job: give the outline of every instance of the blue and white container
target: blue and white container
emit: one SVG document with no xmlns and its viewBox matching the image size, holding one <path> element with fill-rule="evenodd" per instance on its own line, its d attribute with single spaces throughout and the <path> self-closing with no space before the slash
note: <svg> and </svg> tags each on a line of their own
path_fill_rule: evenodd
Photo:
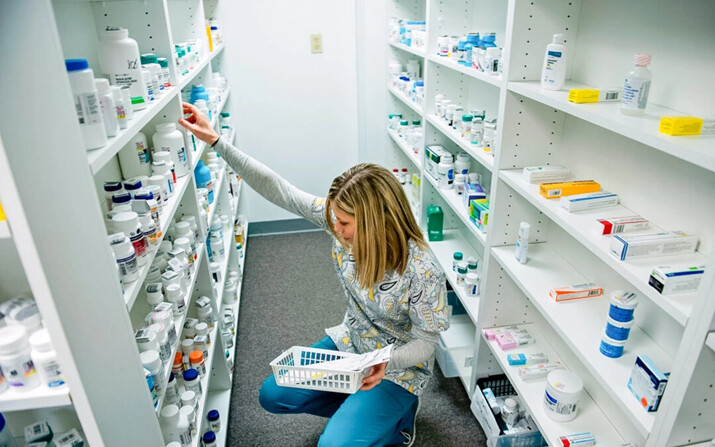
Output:
<svg viewBox="0 0 715 447">
<path fill-rule="evenodd" d="M 606 329 L 605 331 L 606 335 L 614 340 L 623 341 L 627 340 L 628 338 L 631 327 L 633 324 L 633 320 L 626 322 L 621 322 L 609 317 L 607 320 Z"/>
<path fill-rule="evenodd" d="M 633 318 L 634 310 L 638 303 L 638 297 L 635 293 L 626 291 L 619 290 L 611 293 L 609 313 L 609 317 L 620 322 L 628 322 L 634 319 Z"/>
<path fill-rule="evenodd" d="M 608 336 L 604 333 L 601 341 L 599 351 L 604 355 L 611 358 L 618 358 L 622 356 L 624 351 L 624 347 L 626 342 L 625 340 L 615 340 Z"/>
</svg>

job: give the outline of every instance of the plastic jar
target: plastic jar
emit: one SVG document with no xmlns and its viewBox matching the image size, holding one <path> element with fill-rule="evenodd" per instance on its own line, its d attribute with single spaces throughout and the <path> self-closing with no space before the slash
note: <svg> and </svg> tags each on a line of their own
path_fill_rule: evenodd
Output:
<svg viewBox="0 0 715 447">
<path fill-rule="evenodd" d="M 126 284 L 136 281 L 139 275 L 138 267 L 134 248 L 129 238 L 123 233 L 116 233 L 109 236 L 109 241 L 119 269 L 119 273 L 121 281 Z"/>
<path fill-rule="evenodd" d="M 183 376 L 184 382 L 184 386 L 187 391 L 193 391 L 199 399 L 202 395 L 202 389 L 200 381 L 199 372 L 193 368 L 189 368 L 188 370 L 184 371 Z"/>
<path fill-rule="evenodd" d="M 174 163 L 172 159 L 171 153 L 164 151 L 153 151 L 152 171 L 156 174 L 164 175 L 169 183 L 170 189 L 169 197 L 173 195 L 174 188 L 177 181 L 176 176 Z"/>
<path fill-rule="evenodd" d="M 220 432 L 221 428 L 220 417 L 218 410 L 212 409 L 207 414 L 207 420 L 210 430 L 216 433 Z"/>
<path fill-rule="evenodd" d="M 192 259 L 190 262 L 193 264 L 193 260 L 197 260 L 196 240 L 196 236 L 194 231 L 191 226 L 191 221 L 183 219 L 175 224 L 176 233 L 176 237 L 181 238 L 185 238 L 189 241 L 190 250 L 186 250 Z M 195 225 L 195 217 L 193 221 Z M 195 216 L 189 216 L 193 218 Z"/>
<path fill-rule="evenodd" d="M 143 352 L 153 350 L 158 352 L 160 348 L 156 334 L 153 329 L 145 328 L 138 331 L 135 335 L 135 341 L 137 345 L 139 352 Z"/>
<path fill-rule="evenodd" d="M 137 262 L 140 267 L 145 264 L 147 260 L 147 241 L 140 226 L 137 213 L 133 212 L 123 212 L 113 216 L 112 221 L 116 231 L 124 233 L 130 239 L 137 257 Z"/>
<path fill-rule="evenodd" d="M 188 238 L 182 236 L 175 239 L 174 244 L 175 249 L 180 249 L 184 251 L 186 260 L 191 268 L 194 264 L 194 259 L 193 252 L 190 241 Z M 193 233 L 190 233 L 192 237 L 193 237 Z"/>
<path fill-rule="evenodd" d="M 467 273 L 465 282 L 466 290 L 467 295 L 470 296 L 475 297 L 479 295 L 479 278 L 477 273 Z"/>
<path fill-rule="evenodd" d="M 473 256 L 467 259 L 468 269 L 468 273 L 476 273 L 478 268 L 478 259 Z"/>
<path fill-rule="evenodd" d="M 455 273 L 457 271 L 457 267 L 460 262 L 462 262 L 463 258 L 463 253 L 458 251 L 453 253 L 452 269 Z"/>
<path fill-rule="evenodd" d="M 190 215 L 184 215 L 186 216 L 182 216 L 181 221 L 189 223 L 191 230 L 194 234 L 195 241 L 201 240 L 202 239 L 201 235 L 203 234 L 199 231 L 199 228 L 197 222 L 196 216 Z"/>
<path fill-rule="evenodd" d="M 212 261 L 217 262 L 223 262 L 225 258 L 225 251 L 223 242 L 221 237 L 220 232 L 212 232 L 210 239 L 210 245 L 212 257 Z"/>
<path fill-rule="evenodd" d="M 469 114 L 463 114 L 461 119 L 461 123 L 459 129 L 461 138 L 465 139 L 469 141 L 471 138 L 471 129 L 472 125 L 471 124 L 473 120 L 473 116 Z"/>
<path fill-rule="evenodd" d="M 470 167 L 470 158 L 468 154 L 464 153 L 459 153 L 455 162 L 455 174 L 461 174 L 468 175 Z"/>
<path fill-rule="evenodd" d="M 190 359 L 189 357 L 191 352 L 195 351 L 193 339 L 189 338 L 190 339 L 185 339 L 181 341 L 182 361 L 184 365 L 184 372 L 190 368 Z M 183 374 L 182 377 L 183 380 Z"/>
<path fill-rule="evenodd" d="M 167 286 L 166 289 L 166 300 L 172 304 L 174 316 L 178 316 L 183 315 L 186 311 L 186 307 L 183 294 L 180 285 L 174 283 Z"/>
<path fill-rule="evenodd" d="M 622 356 L 624 351 L 626 340 L 615 340 L 603 333 L 599 349 L 602 354 L 610 358 L 618 358 Z"/>
<path fill-rule="evenodd" d="M 117 135 L 119 130 L 119 124 L 116 115 L 116 104 L 110 89 L 109 81 L 104 78 L 98 78 L 94 80 L 100 104 L 101 114 L 105 132 L 108 137 L 113 137 Z"/>
<path fill-rule="evenodd" d="M 140 353 L 140 360 L 143 366 L 151 373 L 157 396 L 161 396 L 164 391 L 162 387 L 162 372 L 163 370 L 159 352 L 154 350 L 149 350 Z"/>
<path fill-rule="evenodd" d="M 105 192 L 105 200 L 107 211 L 111 211 L 113 207 L 113 203 L 112 199 L 113 195 L 124 192 L 122 182 L 106 182 L 102 185 Z"/>
<path fill-rule="evenodd" d="M 157 227 L 150 213 L 140 215 L 139 220 L 141 225 L 141 229 L 143 234 L 146 239 L 147 245 L 147 249 L 151 251 L 158 248 L 159 240 L 159 235 L 157 231 Z"/>
<path fill-rule="evenodd" d="M 236 282 L 228 278 L 224 284 L 224 288 L 223 292 L 222 299 L 223 304 L 227 304 L 228 305 L 236 303 L 237 293 L 237 286 Z"/>
<path fill-rule="evenodd" d="M 203 441 L 203 446 L 206 447 L 217 447 L 216 440 L 216 436 L 214 432 L 213 431 L 209 431 L 205 433 L 204 434 L 202 439 Z"/>
<path fill-rule="evenodd" d="M 466 262 L 463 261 L 458 264 L 457 268 L 457 272 L 456 281 L 457 285 L 464 286 L 466 285 L 467 266 Z"/>
<path fill-rule="evenodd" d="M 183 381 L 183 373 L 184 369 L 183 356 L 182 352 L 176 352 L 173 362 L 172 367 L 172 375 L 177 379 L 177 385 L 179 381 Z"/>
<path fill-rule="evenodd" d="M 198 317 L 201 322 L 211 328 L 215 327 L 214 326 L 214 320 L 211 306 L 207 306 L 205 307 L 201 307 L 197 309 Z M 197 330 L 198 332 L 198 325 Z"/>
<path fill-rule="evenodd" d="M 440 189 L 453 189 L 454 185 L 454 167 L 453 158 L 451 154 L 446 154 L 441 156 L 440 161 L 438 165 L 439 183 L 438 184 Z"/>
<path fill-rule="evenodd" d="M 169 341 L 167 329 L 163 324 L 159 323 L 154 323 L 147 327 L 154 331 L 157 338 L 157 342 L 159 346 L 159 353 L 162 365 L 166 365 L 169 363 L 171 355 L 172 347 Z"/>
<path fill-rule="evenodd" d="M 183 446 L 191 445 L 191 437 L 190 428 L 187 421 L 180 417 L 179 408 L 177 405 L 167 405 L 161 409 L 161 427 L 163 435 L 165 441 L 174 442 L 178 442 Z"/>
<path fill-rule="evenodd" d="M 86 59 L 67 59 L 65 63 L 75 104 L 77 115 L 82 133 L 83 142 L 86 150 L 98 149 L 107 143 L 106 133 L 102 118 L 100 101 L 94 80 L 94 74 Z"/>
<path fill-rule="evenodd" d="M 483 119 L 475 116 L 472 121 L 470 143 L 474 145 L 480 145 L 482 144 L 484 128 Z"/>
<path fill-rule="evenodd" d="M 194 407 L 190 406 L 191 405 L 187 405 L 180 408 L 180 416 L 188 421 L 189 429 L 191 430 L 192 438 L 196 435 L 198 431 L 196 425 L 196 420 Z"/>
<path fill-rule="evenodd" d="M 196 335 L 193 340 L 193 350 L 199 350 L 203 352 L 204 358 L 208 358 L 208 343 L 209 341 L 207 336 L 200 335 Z"/>
<path fill-rule="evenodd" d="M 169 338 L 169 342 L 173 346 L 178 338 L 173 320 L 171 314 L 167 311 L 161 311 L 157 312 L 152 312 L 152 321 L 157 323 L 161 323 L 167 330 L 167 334 Z"/>
<path fill-rule="evenodd" d="M 30 336 L 29 341 L 31 348 L 30 356 L 35 367 L 43 381 L 49 388 L 55 388 L 65 385 L 65 381 L 59 364 L 57 359 L 57 355 L 52 345 L 49 333 L 46 329 L 40 329 Z"/>
<path fill-rule="evenodd" d="M 196 336 L 202 336 L 206 337 L 207 342 L 207 346 L 211 344 L 211 341 L 209 332 L 209 328 L 213 326 L 213 325 L 209 326 L 207 323 L 203 322 L 199 322 L 196 326 Z M 211 307 L 209 306 L 207 306 L 199 309 L 209 309 L 210 311 Z"/>
<path fill-rule="evenodd" d="M 13 324 L 0 329 L 0 368 L 4 373 L 8 385 L 18 391 L 27 391 L 41 384 L 40 378 L 36 373 L 36 369 L 30 355 L 30 345 L 28 339 L 28 331 L 23 325 Z"/>
<path fill-rule="evenodd" d="M 607 320 L 605 334 L 613 340 L 624 341 L 628 339 L 629 333 L 634 320 L 626 322 L 620 322 L 613 319 L 609 317 Z"/>
<path fill-rule="evenodd" d="M 544 401 L 545 413 L 554 420 L 564 422 L 573 420 L 576 416 L 581 394 L 583 389 L 583 383 L 581 378 L 574 373 L 563 369 L 559 369 L 550 372 L 547 377 L 547 383 L 544 396 Z"/>
<path fill-rule="evenodd" d="M 196 393 L 192 391 L 185 391 L 180 394 L 181 406 L 193 406 L 196 412 L 198 409 L 198 399 Z"/>
<path fill-rule="evenodd" d="M 198 371 L 200 376 L 204 377 L 206 373 L 206 369 L 203 354 L 201 351 L 192 351 L 189 356 L 191 369 L 192 368 Z"/>
<path fill-rule="evenodd" d="M 151 176 L 151 163 L 146 135 L 142 132 L 137 132 L 132 139 L 118 152 L 122 174 L 127 178 L 142 176 Z"/>
<path fill-rule="evenodd" d="M 155 125 L 156 131 L 152 138 L 155 154 L 162 151 L 167 152 L 171 155 L 171 160 L 174 164 L 176 175 L 179 178 L 186 176 L 188 174 L 189 166 L 185 149 L 183 135 L 176 127 L 175 123 L 163 123 Z"/>
<path fill-rule="evenodd" d="M 131 103 L 134 110 L 140 110 L 145 108 L 147 104 L 146 91 L 146 86 L 142 75 L 139 50 L 136 41 L 128 37 L 128 30 L 123 28 L 109 28 L 101 33 L 101 40 L 99 44 L 99 55 L 101 71 L 108 76 L 111 85 L 127 85 L 130 89 Z"/>
<path fill-rule="evenodd" d="M 175 405 L 179 403 L 179 388 L 174 374 L 172 372 L 169 377 L 165 391 L 165 397 L 164 402 L 167 404 L 171 404 Z"/>
<path fill-rule="evenodd" d="M 459 196 L 463 196 L 464 192 L 464 187 L 466 183 L 467 176 L 463 174 L 455 174 L 454 183 L 454 187 L 457 195 Z"/>
<path fill-rule="evenodd" d="M 518 404 L 517 400 L 511 397 L 507 397 L 504 401 L 504 404 L 501 408 L 501 416 L 507 426 L 512 427 L 516 424 L 519 414 Z"/>
<path fill-rule="evenodd" d="M 634 310 L 638 303 L 638 295 L 632 292 L 618 290 L 611 293 L 610 300 L 609 317 L 616 321 L 623 322 L 627 322 L 633 320 Z"/>
</svg>

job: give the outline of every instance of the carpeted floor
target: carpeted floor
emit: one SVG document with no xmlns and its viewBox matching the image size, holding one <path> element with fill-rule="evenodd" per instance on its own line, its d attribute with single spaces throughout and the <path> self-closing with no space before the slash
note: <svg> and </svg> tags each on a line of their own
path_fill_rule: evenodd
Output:
<svg viewBox="0 0 715 447">
<path fill-rule="evenodd" d="M 269 363 L 285 349 L 294 345 L 308 346 L 324 336 L 324 328 L 339 324 L 345 312 L 344 297 L 332 264 L 329 236 L 321 231 L 256 237 L 251 237 L 247 244 L 246 262 L 238 329 L 235 373 L 227 436 L 227 446 L 311 447 L 316 445 L 327 419 L 309 415 L 274 415 L 263 410 L 258 403 L 258 391 L 264 378 L 271 373 Z M 486 439 L 481 428 L 469 409 L 469 398 L 458 378 L 446 379 L 436 367 L 435 376 L 424 395 L 418 419 L 416 447 L 486 446 Z"/>
</svg>

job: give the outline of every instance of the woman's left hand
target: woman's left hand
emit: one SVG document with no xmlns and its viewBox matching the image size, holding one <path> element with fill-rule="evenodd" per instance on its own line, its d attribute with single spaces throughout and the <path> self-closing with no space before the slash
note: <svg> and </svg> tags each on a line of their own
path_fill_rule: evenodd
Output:
<svg viewBox="0 0 715 447">
<path fill-rule="evenodd" d="M 387 362 L 378 364 L 371 367 L 370 371 L 368 376 L 364 378 L 360 390 L 365 391 L 369 390 L 373 388 L 379 384 L 381 380 L 385 377 L 385 373 Z"/>
</svg>

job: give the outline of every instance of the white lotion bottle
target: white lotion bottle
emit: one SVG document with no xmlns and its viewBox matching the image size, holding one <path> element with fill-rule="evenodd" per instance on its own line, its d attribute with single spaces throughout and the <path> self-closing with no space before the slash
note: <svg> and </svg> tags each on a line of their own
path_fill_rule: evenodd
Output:
<svg viewBox="0 0 715 447">
<path fill-rule="evenodd" d="M 69 59 L 65 61 L 74 100 L 78 120 L 82 133 L 83 142 L 86 150 L 98 149 L 107 143 L 107 138 L 102 117 L 100 100 L 95 83 L 93 70 L 89 66 L 87 60 L 83 59 Z"/>
<path fill-rule="evenodd" d="M 101 40 L 99 44 L 99 51 L 100 67 L 112 85 L 127 85 L 130 89 L 131 105 L 134 111 L 143 109 L 147 106 L 146 85 L 143 77 L 138 46 L 135 40 L 129 38 L 127 29 L 109 27 L 101 33 Z"/>
<path fill-rule="evenodd" d="M 547 45 L 543 65 L 541 79 L 541 85 L 542 89 L 551 90 L 561 90 L 564 86 L 566 74 L 567 49 L 564 44 L 565 40 L 565 35 L 561 34 L 554 34 L 551 44 Z"/>
<path fill-rule="evenodd" d="M 141 177 L 145 176 L 148 177 L 152 175 L 151 166 L 151 161 L 149 153 L 149 148 L 146 136 L 143 132 L 139 132 L 119 151 L 118 156 L 121 169 L 124 178 Z"/>
<path fill-rule="evenodd" d="M 183 134 L 177 129 L 175 123 L 162 123 L 156 125 L 156 133 L 152 136 L 155 154 L 162 151 L 168 152 L 171 156 L 171 160 L 174 164 L 177 179 L 187 175 L 189 168 L 184 142 Z"/>
<path fill-rule="evenodd" d="M 643 115 L 646 106 L 652 78 L 651 71 L 647 68 L 651 61 L 651 55 L 647 54 L 636 54 L 634 57 L 634 67 L 626 76 L 622 95 L 621 112 L 630 115 Z"/>
<path fill-rule="evenodd" d="M 527 261 L 527 255 L 529 239 L 530 224 L 526 222 L 521 222 L 519 229 L 518 234 L 516 245 L 516 258 L 520 264 L 525 264 Z"/>
</svg>

